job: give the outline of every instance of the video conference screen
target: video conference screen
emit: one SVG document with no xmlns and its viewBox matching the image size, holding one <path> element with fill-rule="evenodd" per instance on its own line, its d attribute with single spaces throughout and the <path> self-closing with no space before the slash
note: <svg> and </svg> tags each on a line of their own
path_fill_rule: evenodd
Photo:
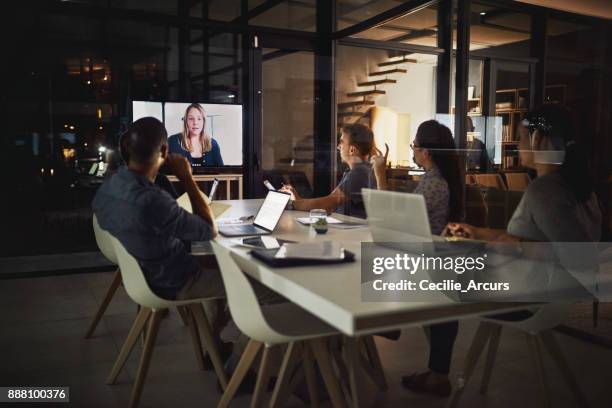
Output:
<svg viewBox="0 0 612 408">
<path fill-rule="evenodd" d="M 200 103 L 198 108 L 189 103 L 137 101 L 132 102 L 133 121 L 149 116 L 155 117 L 164 123 L 169 137 L 169 149 L 171 153 L 178 153 L 188 158 L 194 168 L 203 167 L 241 166 L 243 157 L 242 144 L 242 105 Z M 207 151 L 206 138 L 210 139 L 209 149 Z"/>
</svg>

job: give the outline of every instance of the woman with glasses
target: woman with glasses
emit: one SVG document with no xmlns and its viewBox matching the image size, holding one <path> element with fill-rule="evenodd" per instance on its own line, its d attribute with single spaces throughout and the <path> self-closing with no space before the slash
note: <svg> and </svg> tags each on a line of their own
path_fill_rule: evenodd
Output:
<svg viewBox="0 0 612 408">
<path fill-rule="evenodd" d="M 463 188 L 461 182 L 458 155 L 451 132 L 447 127 L 434 120 L 429 120 L 421 124 L 418 128 L 414 141 L 411 145 L 414 162 L 425 170 L 425 174 L 421 178 L 414 192 L 424 196 L 432 233 L 438 235 L 442 233 L 446 225 L 450 222 L 460 222 L 463 212 Z M 425 392 L 445 396 L 450 395 L 450 383 L 448 377 L 450 366 L 450 358 L 458 330 L 458 322 L 451 322 L 428 326 L 430 341 L 429 370 L 422 373 L 416 373 L 402 378 L 402 383 L 405 388 L 418 392 Z"/>
</svg>

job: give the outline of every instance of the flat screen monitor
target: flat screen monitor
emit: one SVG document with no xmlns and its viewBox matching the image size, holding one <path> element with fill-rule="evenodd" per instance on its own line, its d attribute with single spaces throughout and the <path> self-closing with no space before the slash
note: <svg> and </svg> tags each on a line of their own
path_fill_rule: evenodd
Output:
<svg viewBox="0 0 612 408">
<path fill-rule="evenodd" d="M 241 166 L 243 157 L 242 145 L 243 139 L 242 120 L 242 105 L 232 104 L 221 104 L 199 103 L 205 113 L 205 122 L 204 129 L 206 134 L 210 135 L 217 146 L 224 166 Z M 133 121 L 149 116 L 155 117 L 164 123 L 169 137 L 174 139 L 181 138 L 186 111 L 190 103 L 170 102 L 132 101 Z M 196 159 L 192 163 L 194 170 L 204 170 L 208 168 L 223 167 L 214 162 L 200 161 Z M 174 144 L 174 148 L 178 149 L 178 145 Z M 184 147 L 181 142 L 180 148 Z"/>
</svg>

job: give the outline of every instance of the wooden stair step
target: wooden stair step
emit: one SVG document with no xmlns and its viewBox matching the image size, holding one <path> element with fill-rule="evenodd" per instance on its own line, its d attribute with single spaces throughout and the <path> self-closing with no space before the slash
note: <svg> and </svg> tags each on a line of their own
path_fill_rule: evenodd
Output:
<svg viewBox="0 0 612 408">
<path fill-rule="evenodd" d="M 373 101 L 367 100 L 364 100 L 360 101 L 354 101 L 338 103 L 337 107 L 340 109 L 369 105 L 373 105 L 376 103 Z"/>
<path fill-rule="evenodd" d="M 389 61 L 388 61 L 377 64 L 380 67 L 390 66 L 407 63 L 417 63 L 417 60 L 413 59 L 405 58 L 397 60 Z"/>
<path fill-rule="evenodd" d="M 406 69 L 396 68 L 394 69 L 386 70 L 375 72 L 370 73 L 369 76 L 379 76 L 392 74 L 397 73 L 407 73 L 407 71 Z"/>
<path fill-rule="evenodd" d="M 397 83 L 397 80 L 391 79 L 384 79 L 380 80 L 375 80 L 371 81 L 361 82 L 356 85 L 360 86 L 373 86 L 385 84 L 392 84 Z"/>
<path fill-rule="evenodd" d="M 364 115 L 364 113 L 360 112 L 356 112 L 350 111 L 352 112 L 338 112 L 337 115 L 339 117 L 360 117 Z"/>
<path fill-rule="evenodd" d="M 349 97 L 358 97 L 362 96 L 379 95 L 384 95 L 386 92 L 383 90 L 370 90 L 368 91 L 363 91 L 347 93 L 346 95 Z"/>
</svg>

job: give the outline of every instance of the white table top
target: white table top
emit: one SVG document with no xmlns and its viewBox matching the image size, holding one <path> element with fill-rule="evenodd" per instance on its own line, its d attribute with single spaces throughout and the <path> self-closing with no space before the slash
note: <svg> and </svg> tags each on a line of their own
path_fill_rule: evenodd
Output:
<svg viewBox="0 0 612 408">
<path fill-rule="evenodd" d="M 307 216 L 307 213 L 296 211 L 285 211 L 274 232 L 274 237 L 301 242 L 313 242 L 330 240 L 342 243 L 345 248 L 356 254 L 356 262 L 334 265 L 282 268 L 272 268 L 253 258 L 249 254 L 250 249 L 234 245 L 229 238 L 219 236 L 216 241 L 239 255 L 239 265 L 244 272 L 347 335 L 358 335 L 383 331 L 383 330 L 480 315 L 487 312 L 515 310 L 526 305 L 511 303 L 452 303 L 449 299 L 441 297 L 439 302 L 432 303 L 416 302 L 361 302 L 361 277 L 360 252 L 361 242 L 373 241 L 367 227 L 345 230 L 330 228 L 326 235 L 317 235 L 312 228 L 298 223 L 294 218 Z M 222 201 L 231 204 L 231 208 L 219 218 L 235 218 L 245 215 L 255 215 L 263 200 Z M 357 219 L 334 214 L 338 219 Z"/>
</svg>

